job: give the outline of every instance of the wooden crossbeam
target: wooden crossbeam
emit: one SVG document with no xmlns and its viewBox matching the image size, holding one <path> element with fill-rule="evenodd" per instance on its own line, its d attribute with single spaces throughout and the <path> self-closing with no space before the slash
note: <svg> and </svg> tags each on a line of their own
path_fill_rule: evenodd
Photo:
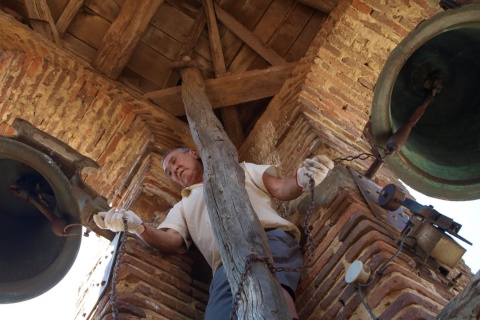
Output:
<svg viewBox="0 0 480 320">
<path fill-rule="evenodd" d="M 159 7 L 163 2 L 163 0 L 146 0 L 142 1 L 134 0 L 126 0 L 123 5 L 117 17 L 108 30 L 103 39 L 102 44 L 92 62 L 92 66 L 100 72 L 112 79 L 116 79 L 127 64 L 142 36 Z"/>
<path fill-rule="evenodd" d="M 220 108 L 235 105 L 273 96 L 278 93 L 283 84 L 291 75 L 296 63 L 290 63 L 279 66 L 273 66 L 266 69 L 249 71 L 239 74 L 229 75 L 216 79 L 210 79 L 206 81 L 206 91 L 213 108 Z M 144 96 L 163 109 L 175 116 L 182 116 L 186 114 L 181 95 L 181 87 L 178 86 L 145 94 Z"/>
</svg>

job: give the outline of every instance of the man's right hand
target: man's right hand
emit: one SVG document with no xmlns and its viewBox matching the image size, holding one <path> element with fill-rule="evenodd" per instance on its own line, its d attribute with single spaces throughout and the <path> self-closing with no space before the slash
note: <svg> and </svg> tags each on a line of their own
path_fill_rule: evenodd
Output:
<svg viewBox="0 0 480 320">
<path fill-rule="evenodd" d="M 141 218 L 137 216 L 134 212 L 121 209 L 118 212 L 116 208 L 112 208 L 107 212 L 100 212 L 94 215 L 93 214 L 93 219 L 99 228 L 104 229 L 108 229 L 114 232 L 124 231 L 124 218 L 127 222 L 127 227 L 129 232 L 137 234 L 141 234 L 145 231 L 145 227 Z"/>
</svg>

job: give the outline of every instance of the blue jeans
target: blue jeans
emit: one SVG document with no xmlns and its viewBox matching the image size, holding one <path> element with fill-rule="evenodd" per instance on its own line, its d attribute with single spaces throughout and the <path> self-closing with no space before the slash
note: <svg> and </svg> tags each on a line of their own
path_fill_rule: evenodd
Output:
<svg viewBox="0 0 480 320">
<path fill-rule="evenodd" d="M 222 265 L 217 270 L 214 275 L 209 289 L 210 295 L 205 314 L 205 320 L 226 320 L 230 319 L 233 301 L 232 294 L 229 282 Z M 303 266 L 303 258 L 301 249 L 293 236 L 279 229 L 274 229 L 266 232 L 268 242 L 273 259 L 275 267 L 296 268 Z M 295 301 L 295 293 L 301 274 L 301 270 L 291 272 L 277 272 L 276 275 L 282 287 L 286 289 Z"/>
</svg>

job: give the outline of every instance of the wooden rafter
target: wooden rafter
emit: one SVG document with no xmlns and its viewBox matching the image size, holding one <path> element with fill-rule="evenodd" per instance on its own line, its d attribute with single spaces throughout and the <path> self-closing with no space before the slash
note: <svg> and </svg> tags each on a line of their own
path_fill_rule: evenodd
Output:
<svg viewBox="0 0 480 320">
<path fill-rule="evenodd" d="M 28 14 L 30 23 L 33 29 L 58 45 L 61 46 L 61 41 L 50 11 L 48 6 L 46 0 L 25 0 L 25 5 L 27 9 Z"/>
<path fill-rule="evenodd" d="M 147 0 L 143 1 L 133 0 L 126 0 L 123 5 L 118 15 L 103 38 L 102 44 L 92 62 L 92 66 L 111 79 L 116 79 L 128 62 L 141 38 L 155 13 L 164 0 Z"/>
<path fill-rule="evenodd" d="M 221 8 L 220 6 L 216 5 L 215 10 L 218 18 L 222 23 L 226 27 L 264 59 L 272 65 L 279 65 L 287 63 L 283 58 L 265 43 L 260 39 L 251 31 L 238 21 L 232 16 Z"/>
<path fill-rule="evenodd" d="M 78 12 L 84 3 L 84 0 L 71 0 L 69 1 L 68 1 L 66 6 L 56 23 L 56 27 L 59 35 L 62 36 L 66 31 L 68 27 L 72 22 Z"/>
<path fill-rule="evenodd" d="M 285 65 L 271 67 L 266 69 L 249 71 L 239 74 L 229 75 L 216 79 L 210 79 L 206 81 L 206 91 L 213 108 L 221 108 L 227 106 L 235 105 L 273 96 L 278 92 L 286 80 L 291 76 L 295 63 L 290 63 Z M 173 115 L 178 116 L 186 115 L 181 95 L 181 86 L 169 88 L 145 94 L 145 97 Z"/>
</svg>

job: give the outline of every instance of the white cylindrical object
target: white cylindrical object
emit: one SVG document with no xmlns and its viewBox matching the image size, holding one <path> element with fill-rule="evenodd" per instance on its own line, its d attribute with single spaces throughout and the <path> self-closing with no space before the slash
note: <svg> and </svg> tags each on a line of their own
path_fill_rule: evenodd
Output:
<svg viewBox="0 0 480 320">
<path fill-rule="evenodd" d="M 369 267 L 365 265 L 361 262 L 361 261 L 357 260 L 351 264 L 346 273 L 345 277 L 345 281 L 348 283 L 366 283 L 370 277 L 371 271 Z"/>
</svg>

